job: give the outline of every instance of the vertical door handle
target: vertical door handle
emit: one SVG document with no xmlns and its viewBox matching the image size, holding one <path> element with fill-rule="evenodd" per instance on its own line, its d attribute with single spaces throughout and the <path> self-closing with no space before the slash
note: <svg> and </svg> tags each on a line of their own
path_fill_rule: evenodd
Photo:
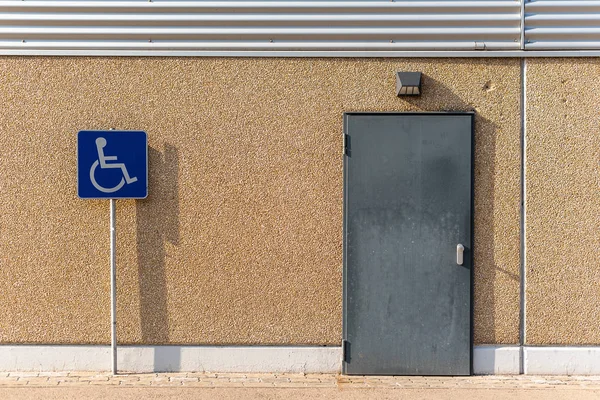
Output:
<svg viewBox="0 0 600 400">
<path fill-rule="evenodd" d="M 464 247 L 462 244 L 458 244 L 457 247 L 456 251 L 457 259 L 457 264 L 459 265 L 463 265 L 464 259 L 463 255 L 464 251 Z"/>
</svg>

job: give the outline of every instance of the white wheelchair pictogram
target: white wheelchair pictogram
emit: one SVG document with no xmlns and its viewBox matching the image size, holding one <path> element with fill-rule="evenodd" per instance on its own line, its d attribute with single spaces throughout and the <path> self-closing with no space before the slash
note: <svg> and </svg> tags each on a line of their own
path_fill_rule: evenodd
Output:
<svg viewBox="0 0 600 400">
<path fill-rule="evenodd" d="M 137 177 L 130 177 L 124 163 L 107 163 L 107 161 L 117 161 L 117 156 L 104 156 L 104 148 L 107 144 L 106 138 L 99 137 L 95 140 L 98 154 L 98 159 L 92 165 L 90 171 L 90 178 L 91 182 L 96 189 L 104 193 L 112 193 L 117 191 L 123 187 L 125 183 L 130 184 L 138 181 Z M 98 184 L 95 178 L 95 171 L 99 164 L 101 169 L 122 169 L 123 176 L 118 184 L 111 188 L 106 188 Z"/>
</svg>

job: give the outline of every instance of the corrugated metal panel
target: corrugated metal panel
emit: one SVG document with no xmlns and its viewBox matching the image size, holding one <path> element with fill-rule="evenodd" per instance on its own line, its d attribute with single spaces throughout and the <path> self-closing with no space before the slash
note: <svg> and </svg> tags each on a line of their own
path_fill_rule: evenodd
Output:
<svg viewBox="0 0 600 400">
<path fill-rule="evenodd" d="M 600 0 L 585 0 L 581 1 L 571 0 L 533 0 L 525 3 L 525 49 L 530 50 L 545 49 L 549 50 L 574 49 L 600 49 Z"/>
<path fill-rule="evenodd" d="M 31 1 L 11 0 L 0 2 L 0 50 L 123 50 L 226 50 L 247 51 L 334 50 L 495 50 L 519 49 L 520 27 L 520 2 L 516 0 L 416 0 L 395 1 L 383 0 L 353 1 L 89 1 Z"/>
</svg>

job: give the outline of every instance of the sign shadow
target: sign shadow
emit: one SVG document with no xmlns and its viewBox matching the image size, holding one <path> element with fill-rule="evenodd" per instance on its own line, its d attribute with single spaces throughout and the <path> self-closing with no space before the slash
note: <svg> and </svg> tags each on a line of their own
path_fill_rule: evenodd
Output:
<svg viewBox="0 0 600 400">
<path fill-rule="evenodd" d="M 141 334 L 143 345 L 169 345 L 169 323 L 167 285 L 165 273 L 168 243 L 175 246 L 179 244 L 179 196 L 178 191 L 179 171 L 179 161 L 178 148 L 165 143 L 164 153 L 150 147 L 148 148 L 149 178 L 149 194 L 147 199 L 136 202 L 138 277 L 139 282 Z M 180 368 L 180 353 L 169 346 L 154 347 L 154 370 L 158 372 L 175 371 Z"/>
</svg>

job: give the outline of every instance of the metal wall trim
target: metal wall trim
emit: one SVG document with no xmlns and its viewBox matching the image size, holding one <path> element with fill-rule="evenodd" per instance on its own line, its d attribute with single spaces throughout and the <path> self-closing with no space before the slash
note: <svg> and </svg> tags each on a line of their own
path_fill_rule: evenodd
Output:
<svg viewBox="0 0 600 400">
<path fill-rule="evenodd" d="M 450 51 L 446 50 L 440 51 L 182 51 L 160 50 L 44 50 L 4 49 L 0 49 L 0 56 L 57 56 L 80 57 L 105 57 L 109 56 L 118 57 L 222 57 L 245 58 L 335 58 L 519 58 L 526 57 L 530 58 L 567 57 L 600 57 L 600 50 L 527 51 L 518 50 L 512 51 Z"/>
<path fill-rule="evenodd" d="M 523 0 L 525 9 L 525 49 L 529 50 L 558 49 L 600 49 L 600 0 L 576 0 L 572 1 L 550 0 Z"/>
<path fill-rule="evenodd" d="M 164 0 L 142 1 L 14 1 L 0 0 L 0 50 L 4 51 L 17 49 L 28 55 L 41 50 L 67 51 L 124 50 L 138 51 L 175 50 L 197 51 L 228 50 L 262 51 L 337 50 L 491 50 L 520 49 L 521 29 L 521 0 L 420 0 L 286 1 L 282 0 L 260 1 L 172 1 Z"/>
<path fill-rule="evenodd" d="M 174 55 L 160 52 L 195 52 L 194 56 L 209 56 L 212 51 L 289 52 L 328 52 L 361 51 L 373 53 L 374 57 L 388 56 L 374 53 L 384 51 L 443 51 L 600 50 L 600 0 L 396 0 L 346 0 L 318 1 L 311 0 L 229 1 L 225 2 L 197 0 L 185 1 L 154 0 L 106 1 L 28 1 L 0 0 L 0 55 L 61 55 L 76 50 L 85 55 L 131 55 L 123 52 L 143 51 L 155 56 Z M 567 55 L 554 53 L 542 56 L 561 57 Z M 515 57 L 509 53 L 492 56 Z M 479 57 L 475 53 L 466 57 Z M 297 54 L 308 57 L 314 54 Z"/>
<path fill-rule="evenodd" d="M 521 197 L 520 206 L 520 273 L 519 297 L 520 299 L 519 328 L 519 340 L 520 362 L 519 364 L 520 374 L 524 374 L 525 368 L 523 351 L 526 343 L 526 299 L 526 280 L 527 276 L 526 263 L 526 226 L 526 198 L 527 194 L 526 185 L 526 164 L 527 124 L 527 59 L 522 57 L 520 68 L 521 87 L 520 100 L 520 134 L 521 160 L 520 193 Z"/>
</svg>

